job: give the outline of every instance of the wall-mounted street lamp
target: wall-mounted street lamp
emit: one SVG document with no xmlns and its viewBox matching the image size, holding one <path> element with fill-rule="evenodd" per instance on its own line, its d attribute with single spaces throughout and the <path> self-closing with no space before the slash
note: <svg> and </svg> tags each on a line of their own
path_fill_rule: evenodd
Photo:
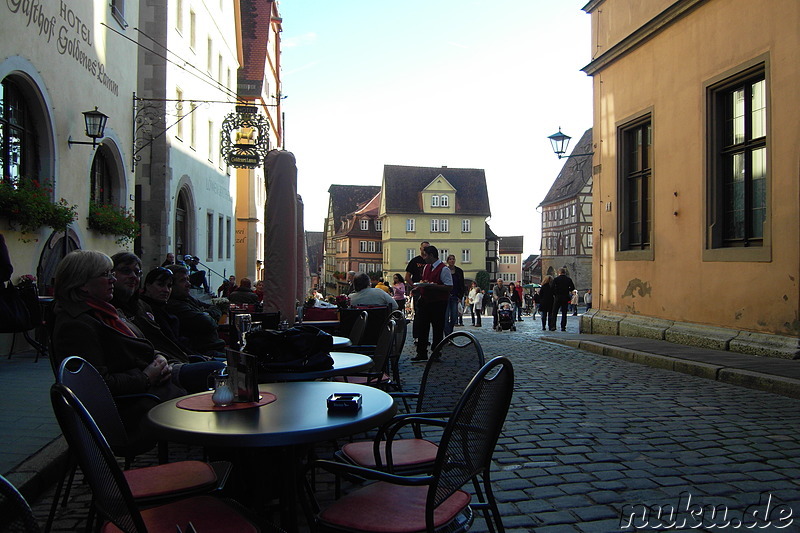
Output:
<svg viewBox="0 0 800 533">
<path fill-rule="evenodd" d="M 70 136 L 68 140 L 69 145 L 77 144 L 90 145 L 94 148 L 96 148 L 98 139 L 104 138 L 104 130 L 109 117 L 101 112 L 99 112 L 96 106 L 94 110 L 83 112 L 85 123 L 85 136 L 92 138 L 92 142 L 78 141 L 73 141 Z"/>
<path fill-rule="evenodd" d="M 591 152 L 583 154 L 575 154 L 565 155 L 571 137 L 562 133 L 560 127 L 559 128 L 558 132 L 547 137 L 551 143 L 554 152 L 558 157 L 559 159 L 564 158 L 583 156 L 592 156 L 595 152 Z"/>
</svg>

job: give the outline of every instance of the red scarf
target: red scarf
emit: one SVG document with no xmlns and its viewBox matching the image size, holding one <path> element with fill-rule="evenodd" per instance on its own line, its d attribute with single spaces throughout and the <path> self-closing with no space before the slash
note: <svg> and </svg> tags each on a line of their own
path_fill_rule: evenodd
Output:
<svg viewBox="0 0 800 533">
<path fill-rule="evenodd" d="M 135 338 L 136 336 L 132 330 L 120 319 L 116 309 L 109 303 L 95 299 L 87 299 L 86 302 L 89 307 L 93 309 L 92 313 L 97 319 L 123 334 Z"/>
</svg>

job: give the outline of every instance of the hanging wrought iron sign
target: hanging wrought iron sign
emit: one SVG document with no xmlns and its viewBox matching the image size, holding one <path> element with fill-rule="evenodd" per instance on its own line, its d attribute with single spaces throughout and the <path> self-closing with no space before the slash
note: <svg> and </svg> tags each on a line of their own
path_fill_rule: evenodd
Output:
<svg viewBox="0 0 800 533">
<path fill-rule="evenodd" d="M 237 168 L 255 168 L 260 166 L 264 160 L 269 149 L 269 126 L 264 116 L 258 112 L 258 106 L 243 106 L 236 106 L 236 112 L 228 114 L 222 123 L 221 140 L 220 146 L 221 156 L 228 165 Z"/>
</svg>

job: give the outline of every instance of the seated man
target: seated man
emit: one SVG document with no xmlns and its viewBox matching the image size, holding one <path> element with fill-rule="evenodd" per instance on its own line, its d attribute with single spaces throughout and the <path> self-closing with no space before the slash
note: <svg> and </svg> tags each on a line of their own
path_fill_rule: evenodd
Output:
<svg viewBox="0 0 800 533">
<path fill-rule="evenodd" d="M 222 313 L 218 308 L 200 302 L 190 295 L 189 273 L 187 268 L 180 265 L 169 265 L 168 269 L 173 272 L 173 283 L 172 292 L 167 303 L 167 310 L 178 318 L 180 325 L 180 336 L 189 339 L 190 346 L 194 352 L 213 357 L 224 357 L 225 342 L 218 337 L 217 326 Z"/>
<path fill-rule="evenodd" d="M 349 294 L 350 302 L 350 306 L 381 305 L 389 306 L 392 311 L 398 308 L 397 302 L 386 292 L 380 289 L 370 287 L 370 277 L 365 272 L 360 272 L 355 275 L 353 279 L 353 285 L 355 292 Z"/>
<path fill-rule="evenodd" d="M 252 305 L 257 304 L 261 301 L 253 289 L 251 280 L 246 277 L 241 279 L 239 287 L 236 290 L 232 291 L 228 297 L 230 303 L 238 305 Z"/>
<path fill-rule="evenodd" d="M 210 293 L 209 286 L 206 277 L 206 272 L 198 268 L 199 258 L 195 256 L 187 255 L 185 257 L 187 267 L 189 271 L 189 279 L 190 283 L 193 288 L 202 288 L 205 293 Z"/>
</svg>

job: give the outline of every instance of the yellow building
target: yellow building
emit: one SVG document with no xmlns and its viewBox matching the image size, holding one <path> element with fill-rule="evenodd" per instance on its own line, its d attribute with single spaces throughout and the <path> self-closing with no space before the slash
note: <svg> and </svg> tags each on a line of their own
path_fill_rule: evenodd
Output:
<svg viewBox="0 0 800 533">
<path fill-rule="evenodd" d="M 735 351 L 796 358 L 800 333 L 800 181 L 797 174 L 800 157 L 800 110 L 795 89 L 800 83 L 800 30 L 800 2 L 793 0 L 592 0 L 583 9 L 592 15 L 592 62 L 583 69 L 594 81 L 593 162 L 594 233 L 593 284 L 597 313 L 582 318 L 582 331 L 643 335 Z"/>
<path fill-rule="evenodd" d="M 409 261 L 419 254 L 419 243 L 426 240 L 438 248 L 442 259 L 449 253 L 455 255 L 457 265 L 462 268 L 466 279 L 474 279 L 477 272 L 486 269 L 486 220 L 491 214 L 484 170 L 441 167 L 427 167 L 384 165 L 380 217 L 383 221 L 383 264 L 384 276 L 390 278 L 395 273 L 403 274 Z"/>
</svg>

